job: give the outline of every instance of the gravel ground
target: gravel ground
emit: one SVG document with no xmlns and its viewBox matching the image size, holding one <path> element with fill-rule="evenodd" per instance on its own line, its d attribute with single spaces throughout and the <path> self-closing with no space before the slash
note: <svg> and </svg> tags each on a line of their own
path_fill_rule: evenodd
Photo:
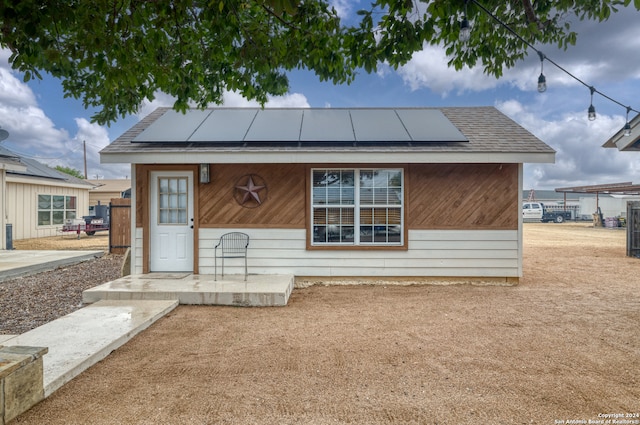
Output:
<svg viewBox="0 0 640 425">
<path fill-rule="evenodd" d="M 57 318 L 63 316 L 83 307 L 82 298 L 82 291 L 120 277 L 122 255 L 106 255 L 100 258 L 30 276 L 0 282 L 0 334 L 21 334 Z"/>
</svg>

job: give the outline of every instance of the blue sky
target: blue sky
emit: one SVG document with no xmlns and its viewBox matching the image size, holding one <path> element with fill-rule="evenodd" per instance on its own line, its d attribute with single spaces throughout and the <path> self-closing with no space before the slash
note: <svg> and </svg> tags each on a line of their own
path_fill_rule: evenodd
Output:
<svg viewBox="0 0 640 425">
<path fill-rule="evenodd" d="M 290 93 L 270 100 L 267 106 L 335 107 L 420 106 L 494 106 L 558 151 L 555 164 L 525 164 L 524 189 L 551 189 L 559 187 L 629 181 L 640 184 L 640 154 L 601 148 L 602 144 L 625 124 L 626 109 L 596 94 L 594 100 L 598 118 L 594 121 L 587 121 L 587 110 L 590 100 L 589 90 L 547 62 L 543 65 L 549 90 L 541 95 L 536 88 L 541 63 L 534 51 L 499 79 L 483 75 L 480 67 L 456 72 L 446 66 L 447 58 L 442 48 L 429 45 L 398 71 L 384 66 L 375 74 L 362 73 L 350 86 L 319 82 L 310 72 L 290 73 Z M 64 98 L 60 82 L 50 77 L 23 83 L 22 76 L 10 69 L 7 51 L 0 51 L 0 126 L 11 134 L 3 146 L 19 154 L 34 158 L 50 166 L 63 165 L 83 171 L 83 140 L 87 145 L 88 178 L 126 178 L 131 170 L 126 164 L 99 164 L 99 151 L 156 107 L 173 105 L 171 98 L 160 93 L 154 101 L 142 105 L 138 114 L 121 119 L 107 127 L 90 123 L 91 110 L 85 110 L 79 100 Z M 640 109 L 640 13 L 631 7 L 617 12 L 605 23 L 574 21 L 574 28 L 578 33 L 578 44 L 564 51 L 551 46 L 537 46 L 547 56 L 582 80 L 625 105 Z M 335 0 L 334 5 L 347 20 L 356 10 L 355 3 L 347 0 Z M 224 106 L 256 105 L 234 93 L 226 93 Z"/>
</svg>

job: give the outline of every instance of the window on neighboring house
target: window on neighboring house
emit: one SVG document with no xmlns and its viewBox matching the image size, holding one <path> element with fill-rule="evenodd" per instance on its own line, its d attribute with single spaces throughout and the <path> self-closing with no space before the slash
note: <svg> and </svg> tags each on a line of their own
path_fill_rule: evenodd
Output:
<svg viewBox="0 0 640 425">
<path fill-rule="evenodd" d="M 313 245 L 403 245 L 403 169 L 312 169 L 312 218 L 311 216 Z"/>
<path fill-rule="evenodd" d="M 76 218 L 76 211 L 77 205 L 75 196 L 53 195 L 38 195 L 38 226 L 59 225 L 63 225 L 66 219 L 72 219 Z"/>
</svg>

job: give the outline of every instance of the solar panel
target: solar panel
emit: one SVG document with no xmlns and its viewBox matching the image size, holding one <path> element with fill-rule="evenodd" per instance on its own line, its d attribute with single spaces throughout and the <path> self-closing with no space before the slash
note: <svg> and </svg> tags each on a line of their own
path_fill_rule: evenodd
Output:
<svg viewBox="0 0 640 425">
<path fill-rule="evenodd" d="M 371 109 L 367 108 L 345 109 L 324 109 L 296 108 L 274 109 L 242 108 L 216 108 L 207 110 L 190 110 L 185 114 L 171 110 L 167 111 L 134 138 L 132 142 L 161 143 L 173 142 L 182 143 L 209 143 L 220 146 L 243 144 L 250 146 L 291 146 L 298 143 L 308 146 L 390 145 L 397 146 L 408 143 L 449 142 L 468 142 L 467 138 L 456 128 L 439 109 Z"/>
<path fill-rule="evenodd" d="M 355 138 L 350 116 L 348 110 L 340 109 L 308 109 L 304 111 L 300 140 L 303 142 L 323 141 L 342 142 L 353 142 Z"/>
<path fill-rule="evenodd" d="M 257 114 L 245 137 L 245 142 L 257 142 L 261 141 L 270 142 L 291 142 L 298 141 L 300 137 L 300 131 L 303 113 L 303 109 L 260 109 Z"/>
<path fill-rule="evenodd" d="M 196 130 L 209 115 L 212 110 L 205 110 L 191 109 L 184 114 L 174 110 L 169 110 L 133 139 L 133 142 L 186 142 Z"/>
<path fill-rule="evenodd" d="M 258 111 L 252 108 L 239 108 L 237 109 L 214 109 L 213 111 L 193 134 L 188 141 L 195 142 L 243 142 L 246 134 Z"/>
<path fill-rule="evenodd" d="M 434 109 L 398 109 L 396 111 L 414 142 L 467 142 L 468 140 L 448 119 L 440 110 Z"/>
<path fill-rule="evenodd" d="M 411 139 L 409 135 L 393 109 L 352 109 L 350 113 L 357 142 L 398 141 L 410 141 Z"/>
</svg>

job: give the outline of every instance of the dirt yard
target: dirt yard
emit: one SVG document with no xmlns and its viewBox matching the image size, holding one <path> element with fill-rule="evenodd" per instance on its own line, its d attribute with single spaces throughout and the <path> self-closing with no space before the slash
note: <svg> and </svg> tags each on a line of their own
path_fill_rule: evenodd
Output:
<svg viewBox="0 0 640 425">
<path fill-rule="evenodd" d="M 625 231 L 589 228 L 587 224 L 525 224 L 524 277 L 516 287 L 440 286 L 318 286 L 295 290 L 286 308 L 180 307 L 19 418 L 15 424 L 348 424 L 495 424 L 640 423 L 640 259 L 625 258 Z"/>
<path fill-rule="evenodd" d="M 79 239 L 75 233 L 68 233 L 58 236 L 42 238 L 17 240 L 13 241 L 13 245 L 16 250 L 101 250 L 108 251 L 109 247 L 109 236 L 108 232 L 99 232 L 92 236 L 89 236 L 81 232 Z"/>
</svg>

